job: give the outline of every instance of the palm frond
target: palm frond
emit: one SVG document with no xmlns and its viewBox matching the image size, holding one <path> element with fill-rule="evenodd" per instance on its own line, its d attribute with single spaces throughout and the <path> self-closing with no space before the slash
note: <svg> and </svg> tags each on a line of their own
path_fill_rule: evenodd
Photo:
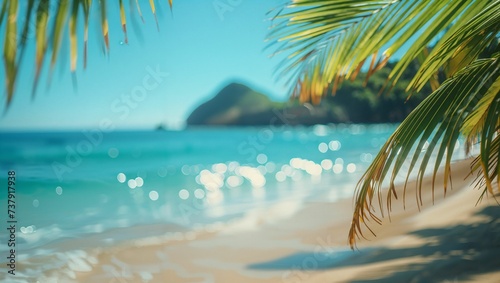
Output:
<svg viewBox="0 0 500 283">
<path fill-rule="evenodd" d="M 61 0 L 57 9 L 54 22 L 51 36 L 52 40 L 52 52 L 51 63 L 50 67 L 52 72 L 54 68 L 59 54 L 59 50 L 62 39 L 63 33 L 67 19 L 67 15 L 69 3 L 69 0 Z"/>
<path fill-rule="evenodd" d="M 495 1 L 484 7 L 478 6 L 477 9 L 468 12 L 472 17 L 463 22 L 463 24 L 458 23 L 464 17 L 459 18 L 435 47 L 427 59 L 423 64 L 419 73 L 415 77 L 409 86 L 418 90 L 422 88 L 432 74 L 437 72 L 439 68 L 448 63 L 448 65 L 456 65 L 452 68 L 448 68 L 448 75 L 453 75 L 453 73 L 465 66 L 474 59 L 478 57 L 485 48 L 493 42 L 497 41 L 498 32 L 500 28 L 499 17 L 500 19 L 500 1 Z M 489 1 L 478 1 L 485 4 Z M 455 59 L 450 63 L 446 62 L 451 59 Z"/>
<path fill-rule="evenodd" d="M 101 24 L 102 34 L 103 36 L 105 45 L 105 49 L 108 53 L 109 51 L 109 29 L 107 17 L 106 8 L 106 0 L 100 0 L 100 4 Z"/>
<path fill-rule="evenodd" d="M 16 63 L 17 41 L 17 21 L 18 5 L 17 1 L 9 1 L 6 7 L 7 18 L 5 38 L 4 47 L 4 61 L 6 74 L 7 104 L 11 102 L 14 89 L 14 83 L 16 79 L 18 67 Z"/>
<path fill-rule="evenodd" d="M 76 71 L 77 63 L 77 49 L 78 51 L 77 44 L 77 26 L 78 18 L 80 3 L 79 1 L 76 1 L 72 3 L 71 14 L 69 22 L 69 26 L 70 50 L 70 68 L 73 73 Z"/>
<path fill-rule="evenodd" d="M 20 63 L 24 56 L 26 42 L 30 39 L 28 35 L 29 27 L 34 21 L 35 33 L 35 75 L 33 84 L 32 97 L 35 95 L 41 71 L 45 61 L 49 43 L 51 48 L 49 81 L 53 70 L 60 57 L 60 48 L 62 41 L 68 38 L 70 46 L 70 71 L 74 73 L 77 69 L 78 57 L 78 42 L 83 42 L 83 65 L 86 69 L 87 63 L 88 29 L 90 19 L 96 19 L 90 14 L 96 12 L 100 13 L 99 21 L 105 44 L 105 50 L 109 52 L 109 30 L 107 1 L 103 0 L 98 1 L 99 5 L 96 9 L 91 9 L 93 0 L 28 0 L 21 22 L 19 18 L 20 11 L 17 0 L 3 0 L 0 9 L 0 28 L 4 23 L 6 31 L 3 46 L 3 55 L 5 72 L 6 108 L 8 108 L 13 98 Z M 126 26 L 126 11 L 121 0 L 118 4 L 119 9 L 110 11 L 118 11 L 124 36 L 124 43 L 128 42 Z M 82 41 L 81 36 L 78 32 L 77 24 L 82 13 L 83 15 L 84 29 Z M 155 18 L 157 27 L 155 0 L 150 0 L 151 10 Z M 138 1 L 136 1 L 136 8 L 142 17 Z M 172 0 L 168 0 L 168 6 L 172 8 Z M 69 30 L 66 35 L 65 31 L 67 25 Z M 56 6 L 51 8 L 51 4 L 58 4 Z"/>
<path fill-rule="evenodd" d="M 92 1 L 93 0 L 83 0 L 81 3 L 83 7 L 84 19 L 84 68 L 85 70 L 87 65 L 87 61 L 88 35 L 89 18 L 90 14 L 90 8 Z"/>
<path fill-rule="evenodd" d="M 136 0 L 136 7 L 139 15 L 143 23 L 144 23 L 144 19 L 142 14 L 139 2 L 139 0 Z"/>
<path fill-rule="evenodd" d="M 10 1 L 3 1 L 2 6 L 0 10 L 0 23 L 2 23 L 7 11 L 8 6 L 9 2 Z"/>
<path fill-rule="evenodd" d="M 280 44 L 276 51 L 289 55 L 286 62 L 278 67 L 283 77 L 291 74 L 292 96 L 299 97 L 301 101 L 319 102 L 322 96 L 335 92 L 344 79 L 354 79 L 363 66 L 368 67 L 367 78 L 380 68 L 396 53 L 402 53 L 400 60 L 395 64 L 387 79 L 389 87 L 394 86 L 408 66 L 416 59 L 421 66 L 407 87 L 408 92 L 420 91 L 426 83 L 430 83 L 434 90 L 400 125 L 384 145 L 357 185 L 353 218 L 349 236 L 351 248 L 362 234 L 367 221 L 372 220 L 381 224 L 377 211 L 384 217 L 385 211 L 390 212 L 393 198 L 402 195 L 403 205 L 406 200 L 406 188 L 409 178 L 415 174 L 417 188 L 415 197 L 418 207 L 422 204 L 422 185 L 424 176 L 429 170 L 432 175 L 432 194 L 436 181 L 438 169 L 444 164 L 443 189 L 446 193 L 451 172 L 450 165 L 452 156 L 461 133 L 466 135 L 466 148 L 469 152 L 474 142 L 479 141 L 480 153 L 471 166 L 481 172 L 476 183 L 484 187 L 484 194 L 493 192 L 494 177 L 498 187 L 500 143 L 499 135 L 500 73 L 499 41 L 500 27 L 500 1 L 448 0 L 424 0 L 420 1 L 404 0 L 371 1 L 297 0 L 291 2 L 274 17 L 277 22 L 269 35 L 273 46 Z M 400 193 L 393 184 L 399 174 L 403 172 L 406 182 Z M 437 73 L 445 74 L 448 78 L 440 86 Z M 389 184 L 386 197 L 383 188 L 385 180 Z M 373 204 L 378 200 L 378 210 Z"/>
<path fill-rule="evenodd" d="M 446 55 L 445 61 L 451 57 L 461 55 L 467 57 L 466 63 L 476 58 L 479 47 L 465 54 L 458 52 L 475 41 L 471 39 L 456 45 L 457 39 L 482 27 L 491 27 L 492 20 L 483 21 L 485 17 L 496 16 L 494 11 L 498 11 L 499 1 L 490 4 L 486 1 L 461 0 L 457 1 L 426 0 L 420 1 L 398 0 L 375 1 L 371 0 L 357 1 L 332 1 L 297 0 L 290 3 L 276 18 L 278 22 L 269 35 L 269 39 L 275 44 L 285 42 L 278 50 L 289 54 L 287 67 L 277 70 L 285 75 L 298 64 L 300 71 L 295 77 L 296 84 L 301 86 L 295 96 L 323 96 L 338 76 L 349 78 L 353 76 L 366 59 L 375 55 L 376 63 L 372 64 L 368 72 L 378 69 L 394 54 L 404 50 L 404 54 L 389 75 L 389 82 L 394 85 L 411 62 L 431 45 L 435 44 L 434 51 L 425 62 L 433 62 L 439 56 Z M 427 64 L 424 73 L 422 68 L 414 83 L 409 85 L 409 89 L 420 89 L 436 72 L 435 65 L 430 66 Z M 313 89 L 321 92 L 316 93 L 304 83 L 304 77 L 312 78 L 312 69 L 306 65 L 320 65 L 321 80 L 317 81 L 320 87 Z M 493 35 L 482 40 L 485 45 L 495 39 Z M 408 41 L 412 42 L 411 46 L 406 46 Z M 383 50 L 380 56 L 378 50 Z"/>
<path fill-rule="evenodd" d="M 461 132 L 466 138 L 466 145 L 465 147 L 467 155 L 475 143 L 480 139 L 480 135 L 482 132 L 487 118 L 490 113 L 495 110 L 493 106 L 494 100 L 497 99 L 500 92 L 500 78 L 497 78 L 495 82 L 491 86 L 488 90 L 486 94 L 479 100 L 474 110 L 470 113 L 462 126 Z M 500 126 L 500 120 L 496 122 Z M 497 117 L 500 119 L 500 116 Z"/>
<path fill-rule="evenodd" d="M 494 183 L 496 177 L 496 185 L 499 186 L 500 182 L 500 163 L 498 162 L 500 158 L 500 135 L 497 135 L 490 144 L 490 150 L 488 159 L 489 163 L 488 164 L 484 164 L 482 159 L 482 155 L 477 156 L 473 161 L 471 165 L 472 172 L 478 172 L 475 182 L 476 183 L 476 187 L 483 188 L 483 192 L 479 198 L 478 202 L 480 202 L 484 196 L 491 192 L 487 184 L 487 179 L 490 183 L 490 184 Z"/>
<path fill-rule="evenodd" d="M 120 15 L 122 27 L 124 34 L 124 43 L 127 44 L 128 44 L 128 40 L 126 24 L 126 18 L 125 9 L 123 4 L 123 0 L 119 0 L 120 10 Z"/>
<path fill-rule="evenodd" d="M 30 21 L 26 21 L 22 30 L 20 44 L 19 43 L 21 51 L 19 56 L 23 57 L 22 56 L 23 52 L 24 54 L 26 43 L 28 38 L 29 26 Z M 35 6 L 35 0 L 27 0 L 28 2 L 26 10 L 26 16 L 24 17 L 29 17 L 33 14 L 33 10 Z"/>
<path fill-rule="evenodd" d="M 433 181 L 433 189 L 439 167 L 444 162 L 444 168 L 443 187 L 446 192 L 450 175 L 450 168 L 451 158 L 463 124 L 469 113 L 477 109 L 477 102 L 486 97 L 492 86 L 491 81 L 496 81 L 500 75 L 500 59 L 498 55 L 492 58 L 478 59 L 461 70 L 453 77 L 447 80 L 433 93 L 422 102 L 400 125 L 382 148 L 358 184 L 356 195 L 356 203 L 352 226 L 349 235 L 350 245 L 354 245 L 354 240 L 362 234 L 360 222 L 369 217 L 377 219 L 374 215 L 373 202 L 374 196 L 379 202 L 379 209 L 383 215 L 384 210 L 390 210 L 392 197 L 398 195 L 395 189 L 394 182 L 396 177 L 403 167 L 404 162 L 409 158 L 410 164 L 406 173 L 406 181 L 417 166 L 417 203 L 421 204 L 422 181 L 432 157 L 436 159 L 432 169 Z M 493 102 L 482 127 L 488 127 L 488 131 L 482 130 L 481 145 L 481 163 L 485 173 L 484 178 L 487 184 L 491 184 L 491 177 L 488 173 L 492 161 L 490 157 L 493 147 L 491 143 L 498 127 L 498 109 L 497 102 Z M 388 177 L 390 182 L 385 208 L 382 199 L 382 181 Z M 422 153 L 425 144 L 429 145 L 424 153 Z M 406 184 L 403 193 L 403 203 L 405 196 Z"/>
<path fill-rule="evenodd" d="M 499 176 L 500 167 L 498 165 L 498 156 L 500 152 L 498 145 L 498 134 L 500 130 L 499 116 L 500 110 L 500 92 L 497 91 L 495 98 L 491 101 L 481 132 L 482 133 L 480 145 L 480 153 L 483 176 L 487 190 L 493 195 L 493 185 L 492 185 L 495 176 Z"/>
<path fill-rule="evenodd" d="M 157 28 L 159 31 L 159 26 L 156 14 L 156 10 L 154 0 L 151 0 L 149 1 L 150 3 L 151 10 L 154 16 Z"/>
</svg>

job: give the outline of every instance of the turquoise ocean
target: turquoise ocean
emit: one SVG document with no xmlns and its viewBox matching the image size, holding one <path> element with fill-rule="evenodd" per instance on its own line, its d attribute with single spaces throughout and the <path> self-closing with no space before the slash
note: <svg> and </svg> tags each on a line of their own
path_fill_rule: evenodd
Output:
<svg viewBox="0 0 500 283">
<path fill-rule="evenodd" d="M 339 125 L 304 127 L 214 128 L 196 128 L 177 131 L 122 131 L 102 132 L 98 130 L 67 132 L 21 133 L 0 133 L 0 182 L 4 187 L 0 196 L 2 231 L 0 238 L 0 274 L 5 275 L 8 233 L 5 233 L 7 213 L 7 171 L 16 171 L 15 209 L 16 227 L 16 258 L 23 265 L 15 278 L 21 282 L 31 282 L 45 272 L 66 266 L 68 261 L 73 263 L 75 270 L 85 270 L 85 249 L 117 245 L 124 241 L 158 236 L 188 238 L 198 231 L 210 231 L 231 223 L 254 225 L 250 218 L 263 208 L 283 204 L 277 214 L 264 217 L 288 217 L 300 209 L 303 203 L 313 201 L 333 202 L 352 197 L 357 182 L 383 144 L 395 129 L 397 125 Z M 464 150 L 457 150 L 459 159 Z"/>
</svg>

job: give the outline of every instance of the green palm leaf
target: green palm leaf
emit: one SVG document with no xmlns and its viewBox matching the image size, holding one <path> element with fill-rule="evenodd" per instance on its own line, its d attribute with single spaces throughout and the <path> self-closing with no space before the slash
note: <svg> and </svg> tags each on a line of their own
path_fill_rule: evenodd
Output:
<svg viewBox="0 0 500 283">
<path fill-rule="evenodd" d="M 48 18 L 49 0 L 40 1 L 37 10 L 36 21 L 35 31 L 36 29 L 36 40 L 35 63 L 35 75 L 32 93 L 32 97 L 34 97 L 43 63 L 46 53 L 47 41 L 47 37 L 46 32 L 47 28 Z"/>
<path fill-rule="evenodd" d="M 422 66 L 421 70 L 425 70 L 425 72 L 419 72 L 410 85 L 417 89 L 421 89 L 430 76 L 434 73 L 450 59 L 454 57 L 461 58 L 457 65 L 449 74 L 449 76 L 472 60 L 472 58 L 477 58 L 482 51 L 493 42 L 497 41 L 499 27 L 500 9 L 500 1 L 494 1 L 489 5 L 484 7 L 478 11 L 471 11 L 470 13 L 474 12 L 473 17 L 461 25 L 457 24 L 453 25 L 452 32 L 448 32 L 441 40 L 442 43 L 438 44 Z M 488 3 L 488 1 L 480 1 L 478 2 Z"/>
<path fill-rule="evenodd" d="M 67 20 L 67 15 L 69 4 L 69 0 L 61 0 L 58 7 L 56 12 L 55 19 L 51 36 L 52 40 L 52 45 L 51 70 L 51 74 L 53 70 L 59 54 L 59 50 L 62 39 L 64 26 Z"/>
<path fill-rule="evenodd" d="M 128 44 L 127 30 L 126 25 L 126 16 L 125 9 L 123 4 L 123 0 L 121 0 L 119 1 L 120 9 L 120 15 L 122 27 L 124 34 L 124 43 L 127 44 Z"/>
<path fill-rule="evenodd" d="M 87 63 L 88 34 L 88 29 L 90 12 L 89 12 L 92 1 L 93 0 L 83 0 L 81 3 L 83 7 L 84 19 L 84 69 L 86 69 Z"/>
<path fill-rule="evenodd" d="M 70 68 L 73 73 L 76 71 L 77 63 L 77 26 L 78 18 L 80 3 L 79 1 L 74 1 L 72 4 L 71 12 L 71 16 L 69 21 L 69 25 L 70 51 Z"/>
<path fill-rule="evenodd" d="M 65 27 L 70 27 L 67 35 L 70 45 L 70 69 L 72 73 L 76 71 L 78 59 L 78 43 L 81 36 L 77 31 L 78 16 L 83 13 L 84 22 L 83 45 L 83 65 L 85 69 L 87 64 L 88 30 L 90 15 L 93 10 L 101 14 L 99 19 L 106 48 L 109 52 L 109 33 L 107 4 L 105 0 L 98 1 L 99 5 L 96 9 L 91 10 L 92 0 L 27 0 L 28 5 L 24 12 L 24 19 L 20 22 L 19 17 L 18 0 L 2 0 L 0 11 L 0 26 L 6 24 L 6 30 L 3 47 L 3 53 L 6 87 L 6 105 L 8 109 L 13 97 L 19 66 L 24 54 L 26 42 L 29 38 L 28 33 L 28 28 L 33 19 L 35 20 L 35 76 L 33 84 L 32 96 L 35 95 L 41 71 L 44 63 L 49 41 L 51 45 L 51 51 L 49 82 L 51 74 L 60 56 L 60 46 L 63 40 L 66 40 Z M 119 9 L 111 11 L 119 11 L 121 24 L 125 37 L 125 42 L 128 42 L 126 26 L 126 13 L 121 0 L 118 3 Z M 153 0 L 150 0 L 151 10 L 156 20 L 156 8 Z M 142 17 L 138 1 L 136 1 L 136 8 Z M 49 8 L 51 4 L 58 4 L 53 9 Z M 168 0 L 168 4 L 172 9 L 172 1 Z M 21 52 L 16 52 L 19 46 Z M 50 36 L 46 35 L 50 29 Z M 20 27 L 23 21 L 25 26 Z M 21 34 L 17 34 L 20 29 Z"/>
<path fill-rule="evenodd" d="M 463 125 L 461 130 L 463 134 L 466 138 L 466 150 L 468 150 L 479 140 L 480 134 L 483 130 L 483 125 L 485 124 L 487 116 L 496 110 L 492 107 L 495 99 L 497 99 L 500 92 L 500 78 L 497 78 L 488 90 L 485 96 L 482 97 L 477 104 L 474 110 L 467 118 Z M 499 120 L 496 124 L 500 124 Z"/>
<path fill-rule="evenodd" d="M 434 50 L 444 50 L 449 58 L 467 43 L 457 46 L 449 44 L 451 35 L 455 34 L 454 40 L 462 35 L 454 32 L 477 15 L 490 10 L 486 15 L 475 18 L 473 22 L 480 22 L 486 17 L 496 15 L 491 10 L 498 10 L 499 0 L 489 5 L 487 1 L 442 1 L 434 0 L 412 1 L 324 1 L 298 0 L 293 2 L 276 17 L 278 23 L 269 34 L 269 39 L 275 44 L 285 42 L 284 46 L 278 48 L 278 52 L 289 52 L 288 64 L 278 70 L 286 76 L 296 64 L 301 71 L 294 77 L 299 86 L 306 75 L 311 79 L 311 69 L 306 66 L 319 64 L 321 77 L 319 90 L 326 90 L 339 76 L 352 77 L 365 60 L 375 54 L 378 59 L 371 69 L 378 69 L 395 53 L 402 50 L 406 51 L 389 76 L 390 83 L 395 84 L 407 66 L 432 43 L 436 41 Z M 418 89 L 432 77 L 436 70 L 431 68 L 426 68 L 427 72 L 408 87 Z M 299 92 L 293 95 L 323 96 L 325 92 L 314 92 L 306 85 L 298 88 Z M 472 25 L 462 29 L 464 33 L 478 25 Z M 409 40 L 413 43 L 409 47 L 405 45 Z M 470 52 L 470 57 L 474 58 L 475 52 Z M 446 43 L 445 48 L 439 48 Z M 379 50 L 384 50 L 379 56 Z"/>
<path fill-rule="evenodd" d="M 436 160 L 432 166 L 433 184 L 440 166 L 444 160 L 444 168 L 443 187 L 445 191 L 448 186 L 447 180 L 449 179 L 451 158 L 463 124 L 467 118 L 468 112 L 474 111 L 477 102 L 487 95 L 492 80 L 498 79 L 500 75 L 500 57 L 477 60 L 443 83 L 440 88 L 428 97 L 408 116 L 391 136 L 359 182 L 352 228 L 349 235 L 352 246 L 356 237 L 362 234 L 360 221 L 369 217 L 379 220 L 373 213 L 373 198 L 377 196 L 380 211 L 390 210 L 392 197 L 399 194 L 395 191 L 394 180 L 403 167 L 404 162 L 409 158 L 410 164 L 406 173 L 407 179 L 418 165 L 417 180 L 417 191 L 421 191 L 423 178 L 431 159 L 433 153 L 436 153 Z M 485 149 L 481 148 L 481 152 L 487 152 L 486 156 L 481 157 L 481 164 L 490 164 L 490 154 L 492 145 L 485 141 Z M 390 179 L 390 186 L 384 209 L 382 181 L 386 178 Z M 499 109 L 494 106 L 494 110 L 490 111 L 489 118 L 498 120 L 498 114 L 493 114 Z M 498 121 L 494 121 L 492 129 L 498 130 Z M 490 183 L 491 177 L 484 175 L 486 182 Z M 492 140 L 487 136 L 480 139 L 484 141 Z M 489 121 L 485 119 L 483 126 L 489 125 Z M 423 154 L 421 154 L 426 144 L 429 145 Z M 417 203 L 421 205 L 421 199 L 417 199 Z"/>
<path fill-rule="evenodd" d="M 9 1 L 6 7 L 7 15 L 7 23 L 5 36 L 4 49 L 4 61 L 6 73 L 7 105 L 11 102 L 14 89 L 14 83 L 16 79 L 17 73 L 16 55 L 17 45 L 17 15 L 18 5 L 17 1 Z"/>
<path fill-rule="evenodd" d="M 344 79 L 354 79 L 364 65 L 368 67 L 366 78 L 385 65 L 391 56 L 398 52 L 402 54 L 387 78 L 389 88 L 396 83 L 406 68 L 415 60 L 422 65 L 406 89 L 411 92 L 420 90 L 428 82 L 435 90 L 404 120 L 382 148 L 359 182 L 356 191 L 356 202 L 349 239 L 352 248 L 355 244 L 355 240 L 363 235 L 363 223 L 371 219 L 381 223 L 374 207 L 374 201 L 378 201 L 378 210 L 383 218 L 385 212 L 390 213 L 392 200 L 402 194 L 403 204 L 406 200 L 406 184 L 399 193 L 394 184 L 396 177 L 403 173 L 407 182 L 415 173 L 417 190 L 416 199 L 418 206 L 422 204 L 421 196 L 423 177 L 429 171 L 433 176 L 433 193 L 438 169 L 444 164 L 443 188 L 446 193 L 451 172 L 450 165 L 455 146 L 461 134 L 465 135 L 467 153 L 478 140 L 480 153 L 471 166 L 480 173 L 477 184 L 485 189 L 483 194 L 493 193 L 494 177 L 498 187 L 500 146 L 499 132 L 500 82 L 499 36 L 500 32 L 500 1 L 447 0 L 352 1 L 316 0 L 296 0 L 291 2 L 274 17 L 275 23 L 269 37 L 277 53 L 288 54 L 288 59 L 277 67 L 282 77 L 290 77 L 291 94 L 303 101 L 318 103 L 324 95 L 335 92 Z M 438 72 L 445 74 L 449 77 L 439 86 Z M 385 197 L 383 187 L 384 181 L 388 181 L 389 186 Z"/>
</svg>

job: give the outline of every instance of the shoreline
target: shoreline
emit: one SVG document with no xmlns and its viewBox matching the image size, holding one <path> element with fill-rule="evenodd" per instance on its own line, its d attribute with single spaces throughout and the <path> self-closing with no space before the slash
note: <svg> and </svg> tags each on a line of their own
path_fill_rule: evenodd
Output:
<svg viewBox="0 0 500 283">
<path fill-rule="evenodd" d="M 294 208 L 292 203 L 264 208 L 243 223 L 241 219 L 224 224 L 216 223 L 209 229 L 172 233 L 161 233 L 157 236 L 125 241 L 110 246 L 86 249 L 76 253 L 68 252 L 68 262 L 65 266 L 45 272 L 45 281 L 65 279 L 69 282 L 160 282 L 272 282 L 360 282 L 368 280 L 375 282 L 493 282 L 500 274 L 500 260 L 494 257 L 500 250 L 499 244 L 494 235 L 500 231 L 500 208 L 492 197 L 486 198 L 479 205 L 475 206 L 481 192 L 470 187 L 471 179 L 463 180 L 469 167 L 470 159 L 452 163 L 453 189 L 443 198 L 437 178 L 434 206 L 430 190 L 423 190 L 423 205 L 419 213 L 414 198 L 414 181 L 409 183 L 405 211 L 401 200 L 393 201 L 391 221 L 387 217 L 383 218 L 383 226 L 374 223 L 369 226 L 377 234 L 357 241 L 357 250 L 351 252 L 347 239 L 353 208 L 352 197 L 335 202 L 309 201 Z M 282 213 L 289 208 L 290 212 L 270 222 L 272 213 Z M 478 232 L 486 233 L 488 240 L 474 238 Z M 431 178 L 426 175 L 423 188 L 430 186 Z M 77 242 L 69 241 L 68 248 Z M 154 229 L 162 230 L 160 225 Z"/>
</svg>

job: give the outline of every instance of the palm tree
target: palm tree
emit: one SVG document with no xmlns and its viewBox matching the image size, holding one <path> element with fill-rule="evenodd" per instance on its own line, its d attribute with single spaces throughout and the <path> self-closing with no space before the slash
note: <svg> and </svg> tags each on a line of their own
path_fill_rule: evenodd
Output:
<svg viewBox="0 0 500 283">
<path fill-rule="evenodd" d="M 382 148 L 357 185 L 355 197 L 355 208 L 348 238 L 352 249 L 362 233 L 363 227 L 367 227 L 365 220 L 372 219 L 380 223 L 373 204 L 375 198 L 382 214 L 386 208 L 389 213 L 392 198 L 400 195 L 394 185 L 395 177 L 401 172 L 406 175 L 405 189 L 409 177 L 415 170 L 417 181 L 417 189 L 421 193 L 423 176 L 428 168 L 432 170 L 433 180 L 433 191 L 437 171 L 444 160 L 444 173 L 443 190 L 447 191 L 451 158 L 460 135 L 465 136 L 467 153 L 478 142 L 480 152 L 471 165 L 471 171 L 479 171 L 477 185 L 484 188 L 482 196 L 494 193 L 494 187 L 498 188 L 500 168 L 499 160 L 500 154 L 500 48 L 499 44 L 500 20 L 500 1 L 462 0 L 346 0 L 293 0 L 283 7 L 273 16 L 274 26 L 270 33 L 271 46 L 277 46 L 277 52 L 283 52 L 289 56 L 279 68 L 292 86 L 291 93 L 302 101 L 310 101 L 318 103 L 323 96 L 336 90 L 345 79 L 354 79 L 363 67 L 368 68 L 367 77 L 383 67 L 394 54 L 403 54 L 387 78 L 388 89 L 396 83 L 403 72 L 412 62 L 418 61 L 421 66 L 407 87 L 410 96 L 412 92 L 418 92 L 425 84 L 430 83 L 434 91 L 401 123 Z M 389 182 L 385 207 L 383 201 L 383 180 Z M 446 78 L 440 85 L 438 75 L 444 74 Z M 436 155 L 436 161 L 431 161 L 431 154 Z"/>
<path fill-rule="evenodd" d="M 78 53 L 78 43 L 83 36 L 83 64 L 85 69 L 87 64 L 88 27 L 91 13 L 100 13 L 99 19 L 102 32 L 105 52 L 109 52 L 109 46 L 107 10 L 107 0 L 96 1 L 88 0 L 32 0 L 20 1 L 26 6 L 23 15 L 19 15 L 19 0 L 3 0 L 0 10 L 0 28 L 5 24 L 5 33 L 3 53 L 6 77 L 6 106 L 9 106 L 15 91 L 15 85 L 20 63 L 23 57 L 27 41 L 29 37 L 30 28 L 34 27 L 34 32 L 36 44 L 35 53 L 35 76 L 32 95 L 34 95 L 38 82 L 39 76 L 50 46 L 51 51 L 50 68 L 51 74 L 59 57 L 61 41 L 65 38 L 69 38 L 70 48 L 70 68 L 72 73 L 76 72 Z M 120 13 L 121 24 L 124 34 L 124 43 L 128 43 L 127 34 L 127 12 L 137 11 L 143 22 L 139 0 L 129 1 L 130 7 L 125 7 L 122 0 L 118 0 L 119 9 L 114 11 Z M 84 35 L 78 33 L 77 28 L 78 20 L 82 15 L 84 23 Z M 154 0 L 150 0 L 149 4 L 156 21 L 156 9 Z M 68 28 L 68 35 L 64 34 L 66 25 Z M 168 0 L 171 9 L 173 0 Z"/>
</svg>

